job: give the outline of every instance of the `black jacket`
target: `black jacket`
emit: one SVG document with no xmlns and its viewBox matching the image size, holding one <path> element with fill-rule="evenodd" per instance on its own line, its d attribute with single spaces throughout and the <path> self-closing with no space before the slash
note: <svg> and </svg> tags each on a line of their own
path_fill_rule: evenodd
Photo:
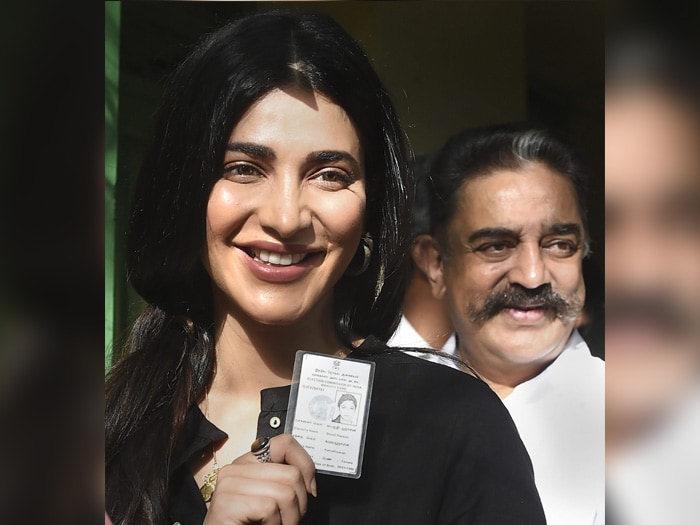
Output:
<svg viewBox="0 0 700 525">
<path fill-rule="evenodd" d="M 374 338 L 369 338 L 349 357 L 372 360 L 376 365 L 361 479 L 354 479 L 317 474 L 318 498 L 309 498 L 309 509 L 302 524 L 387 524 L 407 525 L 447 524 L 530 525 L 545 524 L 545 519 L 535 486 L 530 460 L 507 411 L 499 399 L 485 383 L 467 374 L 390 349 Z M 226 438 L 226 434 L 207 421 L 196 405 L 189 413 L 181 442 L 172 459 L 169 495 L 170 519 L 183 525 L 201 525 L 206 509 L 194 479 L 186 466 L 187 460 L 215 441 Z M 275 436 L 284 429 L 289 387 L 262 390 L 258 435 Z"/>
</svg>

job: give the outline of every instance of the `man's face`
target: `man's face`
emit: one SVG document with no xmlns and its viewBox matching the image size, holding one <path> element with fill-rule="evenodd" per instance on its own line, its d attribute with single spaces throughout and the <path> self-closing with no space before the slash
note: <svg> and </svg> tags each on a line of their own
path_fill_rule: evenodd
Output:
<svg viewBox="0 0 700 525">
<path fill-rule="evenodd" d="M 607 413 L 613 417 L 638 418 L 662 408 L 697 376 L 700 358 L 700 125 L 690 115 L 688 110 L 661 93 L 641 89 L 635 92 L 608 93 L 605 116 L 606 182 L 606 317 L 605 324 Z"/>
<path fill-rule="evenodd" d="M 584 232 L 574 187 L 568 179 L 539 163 L 530 163 L 515 171 L 497 171 L 469 180 L 460 187 L 458 206 L 447 228 L 447 247 L 441 247 L 441 261 L 433 275 L 435 296 L 446 298 L 460 342 L 473 363 L 487 361 L 498 366 L 522 365 L 545 366 L 561 352 L 573 329 L 584 302 L 585 295 L 581 264 L 584 248 Z"/>
</svg>

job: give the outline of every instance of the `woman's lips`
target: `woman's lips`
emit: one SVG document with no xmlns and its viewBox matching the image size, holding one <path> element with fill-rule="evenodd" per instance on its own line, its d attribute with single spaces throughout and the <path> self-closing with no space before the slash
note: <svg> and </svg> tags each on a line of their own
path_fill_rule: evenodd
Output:
<svg viewBox="0 0 700 525">
<path fill-rule="evenodd" d="M 252 248 L 248 250 L 248 255 L 256 259 L 268 264 L 280 266 L 289 266 L 293 264 L 297 264 L 310 255 L 310 253 L 283 253 L 265 250 L 266 249 Z"/>
<path fill-rule="evenodd" d="M 261 280 L 268 282 L 282 283 L 295 281 L 303 277 L 315 266 L 315 262 L 323 255 L 323 251 L 313 251 L 306 248 L 299 248 L 288 251 L 271 250 L 257 246 L 238 247 L 244 255 L 244 260 L 254 276 Z"/>
</svg>

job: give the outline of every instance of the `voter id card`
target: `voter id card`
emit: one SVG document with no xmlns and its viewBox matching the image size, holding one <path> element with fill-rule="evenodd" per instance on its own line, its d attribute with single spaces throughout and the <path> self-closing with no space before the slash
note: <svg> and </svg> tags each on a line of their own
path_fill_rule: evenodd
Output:
<svg viewBox="0 0 700 525">
<path fill-rule="evenodd" d="M 375 366 L 373 362 L 329 356 L 305 351 L 297 351 L 285 429 L 303 446 L 314 462 L 317 472 L 339 476 L 354 478 L 360 478 Z"/>
</svg>

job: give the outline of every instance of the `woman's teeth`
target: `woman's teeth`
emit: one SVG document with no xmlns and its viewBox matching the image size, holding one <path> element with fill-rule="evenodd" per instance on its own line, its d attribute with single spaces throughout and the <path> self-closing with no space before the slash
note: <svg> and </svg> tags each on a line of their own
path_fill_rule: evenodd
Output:
<svg viewBox="0 0 700 525">
<path fill-rule="evenodd" d="M 299 253 L 292 254 L 288 253 L 284 253 L 270 252 L 266 250 L 253 250 L 253 257 L 268 264 L 282 266 L 287 266 L 298 263 L 305 258 L 307 254 Z"/>
</svg>

